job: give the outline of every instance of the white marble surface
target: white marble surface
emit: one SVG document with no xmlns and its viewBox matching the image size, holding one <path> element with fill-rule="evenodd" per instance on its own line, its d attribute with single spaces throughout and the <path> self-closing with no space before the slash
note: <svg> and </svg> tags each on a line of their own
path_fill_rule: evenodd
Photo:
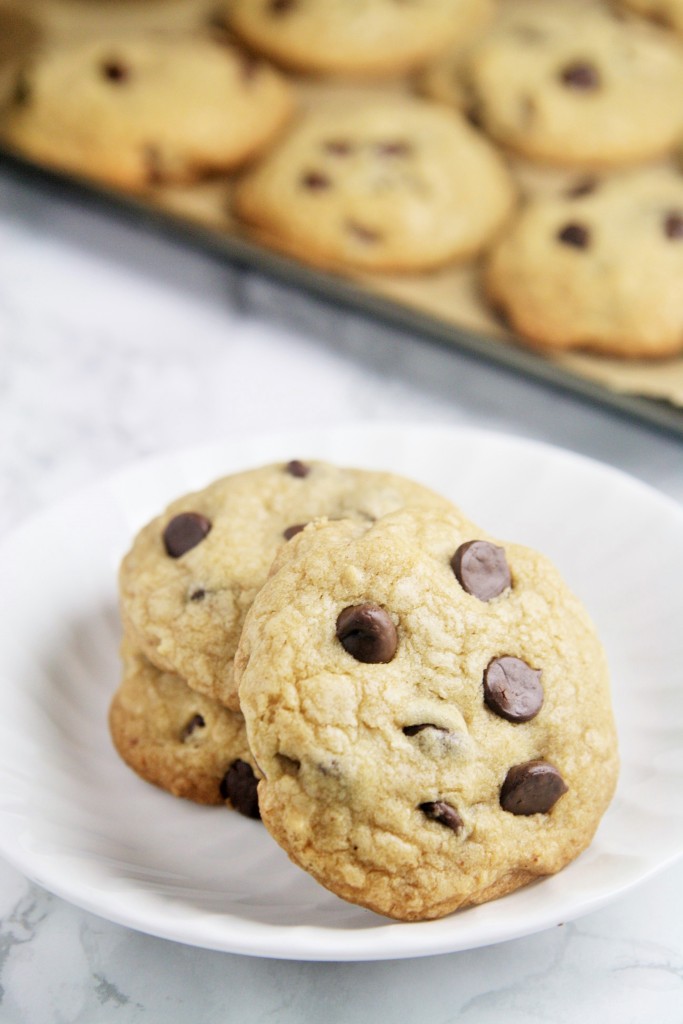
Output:
<svg viewBox="0 0 683 1024">
<path fill-rule="evenodd" d="M 142 455 L 225 437 L 237 438 L 272 429 L 383 419 L 475 424 L 555 443 L 620 467 L 683 502 L 683 441 L 502 370 L 364 321 L 163 240 L 0 172 L 0 529 L 5 533 L 36 510 Z M 543 934 L 471 952 L 391 963 L 309 964 L 238 957 L 190 948 L 139 934 L 87 914 L 35 886 L 0 861 L 0 1023 L 5 1024 L 56 1022 L 269 1022 L 429 1020 L 431 1024 L 559 1024 L 600 1022 L 678 1024 L 683 1020 L 683 863 L 676 865 L 607 908 Z"/>
</svg>

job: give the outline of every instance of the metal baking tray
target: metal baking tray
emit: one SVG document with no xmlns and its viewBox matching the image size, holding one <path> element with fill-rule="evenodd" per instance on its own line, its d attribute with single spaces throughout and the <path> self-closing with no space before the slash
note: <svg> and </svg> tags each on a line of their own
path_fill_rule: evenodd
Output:
<svg viewBox="0 0 683 1024">
<path fill-rule="evenodd" d="M 36 164 L 0 145 L 0 169 L 20 180 L 83 204 L 97 207 L 151 231 L 202 251 L 233 265 L 252 269 L 288 285 L 354 310 L 411 333 L 427 341 L 460 349 L 484 360 L 521 373 L 549 385 L 575 394 L 632 418 L 683 438 L 683 409 L 667 401 L 617 391 L 572 371 L 533 351 L 483 333 L 459 326 L 397 300 L 377 293 L 358 281 L 312 268 L 230 231 L 206 225 L 137 196 L 126 194 Z"/>
</svg>

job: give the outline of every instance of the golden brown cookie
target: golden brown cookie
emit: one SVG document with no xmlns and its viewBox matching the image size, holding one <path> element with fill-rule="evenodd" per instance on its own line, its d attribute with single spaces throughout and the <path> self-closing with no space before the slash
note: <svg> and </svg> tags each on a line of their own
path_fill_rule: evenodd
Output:
<svg viewBox="0 0 683 1024">
<path fill-rule="evenodd" d="M 481 16 L 481 8 L 487 6 L 489 0 L 413 0 L 409 3 L 398 3 L 393 0 L 290 0 L 231 0 L 225 11 L 226 21 L 250 46 L 286 66 L 305 72 L 372 76 L 401 74 L 422 64 L 468 33 Z"/>
<path fill-rule="evenodd" d="M 258 771 L 248 747 L 244 722 L 240 713 L 230 711 L 216 702 L 191 690 L 179 676 L 156 669 L 126 637 L 122 645 L 123 677 L 110 705 L 109 722 L 112 739 L 120 757 L 142 778 L 176 796 L 186 798 L 201 804 L 228 804 L 248 817 L 258 817 L 257 781 Z"/>
<path fill-rule="evenodd" d="M 436 918 L 468 904 L 485 902 L 562 868 L 589 844 L 612 795 L 617 777 L 617 744 L 604 651 L 585 610 L 547 558 L 530 548 L 494 541 L 457 511 L 404 509 L 372 523 L 313 523 L 284 550 L 247 616 L 235 665 L 250 744 L 264 776 L 258 787 L 263 822 L 293 860 L 338 895 L 392 917 L 409 920 Z"/>
<path fill-rule="evenodd" d="M 628 358 L 671 357 L 683 348 L 683 178 L 670 170 L 633 171 L 599 181 L 577 176 L 576 182 L 563 193 L 530 200 L 494 248 L 485 269 L 485 286 L 490 299 L 524 340 L 548 350 L 587 349 L 607 355 Z"/>
<path fill-rule="evenodd" d="M 369 521 L 405 505 L 450 506 L 445 499 L 417 483 L 394 474 L 333 466 L 325 462 L 295 460 L 234 474 L 214 482 L 201 491 L 180 498 L 139 532 L 122 564 L 119 577 L 121 612 L 127 630 L 138 646 L 156 666 L 181 676 L 192 688 L 237 710 L 238 706 L 233 676 L 233 660 L 246 611 L 266 578 L 276 552 L 311 519 L 323 516 Z"/>
<path fill-rule="evenodd" d="M 206 173 L 233 168 L 261 151 L 287 121 L 293 109 L 292 89 L 278 73 L 263 62 L 207 37 L 148 35 L 57 45 L 37 56 L 20 73 L 12 101 L 3 116 L 2 135 L 13 146 L 36 161 L 124 188 L 141 189 L 160 183 L 192 181 Z"/>
<path fill-rule="evenodd" d="M 515 201 L 515 190 L 505 163 L 489 142 L 457 114 L 431 102 L 407 99 L 380 99 L 357 107 L 309 114 L 238 184 L 234 199 L 236 215 L 265 235 L 269 242 L 314 265 L 390 271 L 419 271 L 470 257 L 491 241 L 509 214 Z"/>
</svg>

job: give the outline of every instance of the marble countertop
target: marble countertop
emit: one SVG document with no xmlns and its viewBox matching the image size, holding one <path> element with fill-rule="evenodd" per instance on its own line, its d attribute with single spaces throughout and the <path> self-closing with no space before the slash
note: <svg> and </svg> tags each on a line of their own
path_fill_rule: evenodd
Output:
<svg viewBox="0 0 683 1024">
<path fill-rule="evenodd" d="M 384 420 L 483 426 L 559 445 L 621 468 L 683 503 L 683 441 L 490 364 L 362 319 L 127 224 L 0 172 L 0 528 L 4 534 L 42 507 L 142 456 L 216 439 L 245 437 L 263 431 Z M 682 1023 L 683 1012 L 683 863 L 676 864 L 603 910 L 537 935 L 467 952 L 420 959 L 370 963 L 299 963 L 215 953 L 157 939 L 92 916 L 34 885 L 0 861 L 0 1021 L 6 1024 L 175 1021 L 310 1022 L 409 1020 L 464 1024 Z"/>
</svg>

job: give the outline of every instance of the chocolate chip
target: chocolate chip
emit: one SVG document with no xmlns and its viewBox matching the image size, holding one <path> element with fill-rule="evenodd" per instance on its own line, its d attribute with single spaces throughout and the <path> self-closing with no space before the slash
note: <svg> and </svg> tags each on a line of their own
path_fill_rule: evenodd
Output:
<svg viewBox="0 0 683 1024">
<path fill-rule="evenodd" d="M 332 139 L 324 141 L 323 146 L 324 150 L 329 153 L 336 156 L 347 156 L 352 152 L 353 146 L 350 141 L 343 139 Z"/>
<path fill-rule="evenodd" d="M 300 179 L 302 186 L 312 191 L 322 191 L 328 189 L 332 183 L 330 178 L 324 174 L 316 171 L 312 171 L 302 175 Z"/>
<path fill-rule="evenodd" d="M 524 661 L 516 657 L 505 656 L 491 660 L 484 673 L 484 699 L 487 706 L 495 713 L 511 722 L 525 722 L 535 717 L 542 707 L 544 696 L 543 689 L 540 681 L 541 671 L 531 667 Z"/>
<path fill-rule="evenodd" d="M 310 473 L 311 467 L 298 460 L 291 460 L 285 467 L 285 471 L 292 476 L 298 478 L 304 478 Z"/>
<path fill-rule="evenodd" d="M 438 726 L 432 723 L 421 723 L 403 727 L 402 731 L 407 736 L 411 737 L 416 735 L 426 729 L 434 729 L 443 732 L 449 731 L 443 727 Z"/>
<path fill-rule="evenodd" d="M 483 601 L 489 601 L 498 596 L 511 586 L 511 577 L 504 549 L 487 541 L 473 540 L 460 545 L 451 559 L 451 566 L 460 584 L 467 593 Z"/>
<path fill-rule="evenodd" d="M 563 83 L 569 87 L 581 91 L 590 91 L 596 89 L 600 86 L 600 76 L 596 66 L 589 62 L 578 60 L 567 65 L 560 71 L 560 78 Z"/>
<path fill-rule="evenodd" d="M 396 156 L 408 156 L 412 151 L 412 146 L 406 140 L 393 140 L 376 143 L 376 152 L 381 156 L 393 157 Z"/>
<path fill-rule="evenodd" d="M 463 822 L 455 808 L 445 801 L 437 801 L 433 802 L 426 802 L 419 805 L 419 809 L 429 818 L 450 828 L 455 832 L 459 831 L 463 827 Z"/>
<path fill-rule="evenodd" d="M 220 794 L 224 800 L 229 800 L 233 807 L 240 813 L 248 817 L 256 819 L 260 818 L 257 788 L 258 782 L 250 765 L 246 762 L 239 759 L 233 762 L 225 774 L 220 784 Z"/>
<path fill-rule="evenodd" d="M 269 7 L 270 14 L 279 14 L 286 13 L 293 9 L 296 5 L 295 0 L 270 0 Z"/>
<path fill-rule="evenodd" d="M 370 244 L 377 243 L 381 237 L 380 233 L 354 221 L 346 221 L 347 230 L 358 240 L 366 244 Z"/>
<path fill-rule="evenodd" d="M 305 529 L 306 523 L 292 524 L 283 531 L 283 536 L 285 540 L 289 540 L 296 535 L 301 532 Z"/>
<path fill-rule="evenodd" d="M 174 558 L 178 558 L 199 544 L 211 530 L 211 522 L 203 515 L 193 512 L 187 512 L 176 515 L 167 525 L 163 534 L 163 541 L 168 555 Z"/>
<path fill-rule="evenodd" d="M 206 595 L 206 591 L 202 588 L 196 588 L 190 595 L 190 600 L 194 602 L 198 602 L 203 600 Z"/>
<path fill-rule="evenodd" d="M 202 715 L 197 713 L 186 724 L 181 733 L 181 740 L 184 741 L 190 737 L 197 729 L 204 728 L 206 723 Z"/>
<path fill-rule="evenodd" d="M 664 229 L 666 237 L 670 239 L 678 239 L 683 238 L 683 213 L 676 211 L 667 213 L 664 224 Z"/>
<path fill-rule="evenodd" d="M 597 187 L 597 180 L 593 178 L 586 178 L 580 180 L 568 189 L 565 193 L 566 198 L 579 198 L 593 193 Z"/>
<path fill-rule="evenodd" d="M 159 148 L 152 144 L 147 144 L 143 149 L 142 156 L 146 171 L 147 183 L 152 186 L 162 184 L 164 180 L 163 160 Z"/>
<path fill-rule="evenodd" d="M 111 59 L 102 63 L 101 68 L 102 75 L 109 81 L 113 83 L 121 83 L 126 81 L 130 76 L 130 69 L 122 62 L 115 59 Z"/>
<path fill-rule="evenodd" d="M 31 88 L 27 76 L 20 72 L 16 79 L 11 99 L 11 103 L 15 106 L 19 107 L 27 105 L 31 97 Z"/>
<path fill-rule="evenodd" d="M 590 242 L 590 234 L 589 229 L 582 225 L 577 223 L 571 223 L 566 225 L 557 232 L 557 239 L 564 244 L 581 249 L 588 247 Z"/>
<path fill-rule="evenodd" d="M 347 652 L 360 662 L 373 664 L 390 662 L 395 655 L 398 643 L 397 631 L 393 621 L 387 612 L 376 604 L 365 603 L 359 605 L 346 607 L 339 615 L 336 624 L 336 635 Z"/>
<path fill-rule="evenodd" d="M 508 772 L 500 792 L 500 803 L 504 810 L 516 815 L 530 815 L 538 813 L 547 813 L 568 788 L 557 768 L 545 761 L 538 759 L 515 765 Z"/>
</svg>

